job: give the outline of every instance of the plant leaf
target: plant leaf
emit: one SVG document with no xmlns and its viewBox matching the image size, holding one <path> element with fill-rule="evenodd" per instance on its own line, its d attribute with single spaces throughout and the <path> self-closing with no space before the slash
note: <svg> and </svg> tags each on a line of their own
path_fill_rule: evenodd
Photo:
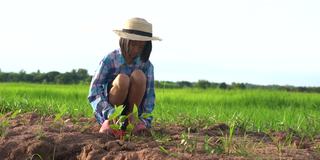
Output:
<svg viewBox="0 0 320 160">
<path fill-rule="evenodd" d="M 135 120 L 138 120 L 139 119 L 138 114 L 138 109 L 137 105 L 134 104 L 133 110 L 132 114 L 133 114 Z"/>
<path fill-rule="evenodd" d="M 54 122 L 61 121 L 62 115 L 64 113 L 59 113 L 55 114 Z"/>
<path fill-rule="evenodd" d="M 150 113 L 142 113 L 141 117 L 145 119 L 151 117 L 153 115 Z"/>
<path fill-rule="evenodd" d="M 14 119 L 20 112 L 21 114 L 21 109 L 17 110 L 9 117 L 12 119 Z"/>
<path fill-rule="evenodd" d="M 129 123 L 127 126 L 126 131 L 131 134 L 133 130 L 134 127 L 133 124 Z"/>
<path fill-rule="evenodd" d="M 119 130 L 120 126 L 121 125 L 116 124 L 112 124 L 111 126 L 110 124 L 110 128 L 112 128 L 114 130 Z"/>
<path fill-rule="evenodd" d="M 159 146 L 160 151 L 161 151 L 166 154 L 169 155 L 169 151 L 164 148 L 165 147 Z"/>
<path fill-rule="evenodd" d="M 114 113 L 111 114 L 108 118 L 109 120 L 113 120 L 117 118 L 119 116 L 120 116 L 123 110 L 124 109 L 122 105 L 120 106 L 115 106 L 115 110 Z"/>
<path fill-rule="evenodd" d="M 119 120 L 118 118 L 118 122 L 120 122 L 120 123 L 125 121 L 128 117 L 129 116 L 124 115 L 120 115 Z"/>
</svg>

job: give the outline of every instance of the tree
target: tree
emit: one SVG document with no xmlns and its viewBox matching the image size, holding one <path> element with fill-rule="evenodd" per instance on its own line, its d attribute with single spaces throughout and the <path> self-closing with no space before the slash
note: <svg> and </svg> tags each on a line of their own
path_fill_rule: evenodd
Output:
<svg viewBox="0 0 320 160">
<path fill-rule="evenodd" d="M 209 87 L 211 86 L 209 85 L 211 85 L 209 81 L 205 80 L 199 80 L 196 84 L 196 86 L 200 88 L 205 89 Z"/>
<path fill-rule="evenodd" d="M 60 75 L 60 73 L 56 71 L 50 71 L 52 72 L 48 72 L 46 75 L 47 81 L 49 83 L 57 83 L 56 81 L 56 77 L 59 75 Z"/>
<path fill-rule="evenodd" d="M 0 76 L 0 82 L 8 82 L 9 73 L 2 73 L 1 71 Z"/>
<path fill-rule="evenodd" d="M 161 87 L 164 88 L 178 88 L 178 86 L 175 82 L 169 81 L 161 81 L 160 84 L 161 82 Z"/>
<path fill-rule="evenodd" d="M 231 84 L 231 88 L 240 89 L 245 89 L 246 87 L 247 86 L 243 83 L 237 83 L 234 82 Z"/>
<path fill-rule="evenodd" d="M 71 72 L 66 72 L 68 73 L 61 74 L 57 76 L 56 77 L 56 82 L 62 84 L 71 84 L 75 82 L 74 78 L 74 74 Z"/>
<path fill-rule="evenodd" d="M 228 85 L 224 82 L 222 82 L 221 84 L 220 82 L 219 88 L 222 89 L 227 89 Z"/>
<path fill-rule="evenodd" d="M 38 83 L 42 83 L 43 82 L 45 78 L 45 74 L 43 74 L 39 71 L 41 70 L 37 70 L 37 72 L 34 72 L 30 74 L 33 76 L 33 81 L 31 82 Z"/>
<path fill-rule="evenodd" d="M 179 87 L 179 88 L 188 87 L 192 87 L 193 84 L 191 82 L 185 81 L 178 81 L 177 84 Z"/>
<path fill-rule="evenodd" d="M 86 82 L 88 78 L 89 77 L 90 77 L 87 70 L 85 69 L 80 69 L 82 68 L 78 69 L 76 73 L 77 75 L 77 79 L 82 83 Z"/>
</svg>

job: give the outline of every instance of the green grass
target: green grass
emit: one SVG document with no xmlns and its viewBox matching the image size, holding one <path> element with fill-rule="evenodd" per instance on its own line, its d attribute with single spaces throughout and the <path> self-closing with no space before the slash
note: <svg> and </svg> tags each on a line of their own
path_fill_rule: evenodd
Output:
<svg viewBox="0 0 320 160">
<path fill-rule="evenodd" d="M 290 128 L 300 132 L 311 134 L 319 134 L 320 130 L 320 94 L 312 93 L 300 93 L 270 90 L 231 90 L 209 89 L 205 90 L 199 89 L 156 89 L 156 105 L 153 114 L 156 122 L 164 123 L 176 123 L 189 126 L 204 126 L 219 122 L 224 122 L 229 124 L 234 123 L 238 126 L 241 126 L 248 130 L 260 131 L 277 130 L 286 130 Z M 52 85 L 36 84 L 14 83 L 0 83 L 0 112 L 5 113 L 11 111 L 22 110 L 23 112 L 34 111 L 45 115 L 56 114 L 62 112 L 77 117 L 85 116 L 88 117 L 93 116 L 91 107 L 87 100 L 89 85 Z"/>
<path fill-rule="evenodd" d="M 157 114 L 159 121 L 165 121 L 183 123 L 190 125 L 198 121 L 203 122 L 208 124 L 218 122 L 224 122 L 231 123 L 236 121 L 237 125 L 243 125 L 246 129 L 258 131 L 264 131 L 269 129 L 280 130 L 285 130 L 289 128 L 299 131 L 305 131 L 319 133 L 320 129 L 320 94 L 302 93 L 296 93 L 283 91 L 265 90 L 227 90 L 211 89 L 207 90 L 195 89 L 185 89 L 163 90 L 157 89 Z"/>
<path fill-rule="evenodd" d="M 5 113 L 5 112 L 14 111 L 20 109 L 24 112 L 33 111 L 43 114 L 47 115 L 54 114 L 64 111 L 68 114 L 75 116 L 91 116 L 92 111 L 90 106 L 87 100 L 88 86 L 80 85 L 49 85 L 37 84 L 15 83 L 0 83 L 0 112 Z"/>
</svg>

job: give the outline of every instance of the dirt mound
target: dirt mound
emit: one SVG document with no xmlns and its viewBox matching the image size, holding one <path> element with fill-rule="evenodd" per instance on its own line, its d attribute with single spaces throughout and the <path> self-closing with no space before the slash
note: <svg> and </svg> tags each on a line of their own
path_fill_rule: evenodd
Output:
<svg viewBox="0 0 320 160">
<path fill-rule="evenodd" d="M 225 124 L 218 124 L 196 130 L 176 125 L 166 125 L 154 124 L 151 137 L 139 137 L 133 136 L 130 141 L 121 141 L 107 135 L 98 133 L 99 126 L 93 118 L 82 118 L 75 120 L 69 117 L 59 119 L 52 117 L 43 117 L 33 113 L 27 113 L 12 117 L 12 114 L 8 114 L 0 118 L 1 125 L 0 128 L 1 133 L 0 146 L 0 155 L 1 159 L 13 159 L 17 160 L 22 159 L 74 159 L 85 160 L 108 159 L 121 160 L 126 159 L 130 160 L 141 159 L 244 159 L 252 159 L 259 157 L 269 159 L 320 159 L 320 137 L 316 137 L 312 140 L 301 139 L 295 135 L 292 139 L 282 138 L 285 133 L 281 134 L 275 132 L 271 134 L 248 132 L 244 134 L 239 132 L 232 136 L 228 135 L 230 128 Z"/>
</svg>

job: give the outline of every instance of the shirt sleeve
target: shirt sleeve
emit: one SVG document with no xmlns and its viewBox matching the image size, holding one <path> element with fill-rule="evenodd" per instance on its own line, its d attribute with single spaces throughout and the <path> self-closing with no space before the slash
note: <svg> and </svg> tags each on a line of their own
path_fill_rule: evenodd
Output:
<svg viewBox="0 0 320 160">
<path fill-rule="evenodd" d="M 153 66 L 150 62 L 150 65 L 146 73 L 147 83 L 146 89 L 146 93 L 145 94 L 142 102 L 139 108 L 142 108 L 142 113 L 146 113 L 151 114 L 154 108 L 155 102 L 155 98 L 154 81 L 154 75 Z M 153 119 L 153 117 L 151 116 L 146 118 L 140 117 L 141 120 L 145 123 L 146 127 L 150 128 L 151 127 L 151 123 Z"/>
<path fill-rule="evenodd" d="M 89 91 L 89 94 L 88 99 L 94 111 L 96 116 L 100 116 L 98 117 L 101 118 L 101 122 L 102 122 L 108 118 L 108 116 L 114 112 L 114 108 L 113 107 L 108 101 L 106 90 L 107 90 L 107 78 L 109 74 L 109 70 L 111 69 L 111 63 L 112 63 L 109 56 L 106 56 L 100 63 L 92 79 Z"/>
</svg>

